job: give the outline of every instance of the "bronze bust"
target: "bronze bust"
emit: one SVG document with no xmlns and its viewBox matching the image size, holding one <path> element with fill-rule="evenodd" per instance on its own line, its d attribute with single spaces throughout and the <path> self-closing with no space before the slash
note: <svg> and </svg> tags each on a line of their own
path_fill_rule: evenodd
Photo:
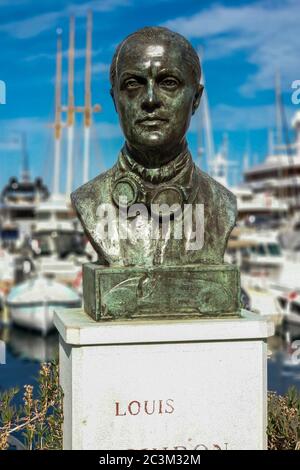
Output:
<svg viewBox="0 0 300 470">
<path fill-rule="evenodd" d="M 72 193 L 71 197 L 73 205 L 88 237 L 98 254 L 99 261 L 95 269 L 104 274 L 103 267 L 118 269 L 123 268 L 142 268 L 145 277 L 145 269 L 174 267 L 187 272 L 189 266 L 196 267 L 223 265 L 223 258 L 228 238 L 236 220 L 236 201 L 234 195 L 195 165 L 187 145 L 186 134 L 192 117 L 199 105 L 203 89 L 200 83 L 201 71 L 198 55 L 191 44 L 182 36 L 163 27 L 146 27 L 126 37 L 115 51 L 110 71 L 111 93 L 125 138 L 125 143 L 113 168 L 95 178 Z M 203 207 L 203 242 L 199 249 L 190 249 L 197 225 L 193 214 L 190 230 L 185 231 L 181 239 L 173 235 L 177 215 L 171 211 L 167 236 L 160 233 L 161 213 L 156 214 L 159 220 L 156 224 L 158 235 L 153 238 L 151 230 L 154 217 L 152 211 L 149 219 L 150 206 L 156 207 L 160 204 Z M 120 232 L 120 226 L 116 224 L 110 232 L 110 236 L 103 232 L 98 210 L 103 205 L 109 206 L 111 220 L 120 221 L 120 212 L 133 206 L 145 207 L 147 211 L 137 210 L 129 217 L 134 224 L 128 226 L 125 238 Z M 91 274 L 86 274 L 86 284 L 92 285 Z M 124 208 L 121 203 L 121 196 L 126 197 Z M 142 288 L 138 282 L 137 293 Z M 93 307 L 87 307 L 88 312 Z"/>
</svg>

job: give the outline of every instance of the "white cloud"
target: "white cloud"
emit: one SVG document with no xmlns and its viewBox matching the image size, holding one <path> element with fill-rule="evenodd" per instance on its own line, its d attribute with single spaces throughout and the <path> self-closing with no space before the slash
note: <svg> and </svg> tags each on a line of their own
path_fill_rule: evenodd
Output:
<svg viewBox="0 0 300 470">
<path fill-rule="evenodd" d="M 265 0 L 246 5 L 236 6 L 224 6 L 215 4 L 208 9 L 203 10 L 189 17 L 181 17 L 167 21 L 164 25 L 181 33 L 190 38 L 198 38 L 202 40 L 205 46 L 205 58 L 210 59 L 217 59 L 221 57 L 228 56 L 240 51 L 244 52 L 247 62 L 257 67 L 257 71 L 250 75 L 240 89 L 243 94 L 250 96 L 257 90 L 265 90 L 274 88 L 274 73 L 279 67 L 285 78 L 284 84 L 286 89 L 294 79 L 299 78 L 299 56 L 300 44 L 299 33 L 300 15 L 299 0 Z"/>
<path fill-rule="evenodd" d="M 4 134 L 9 131 L 18 133 L 22 132 L 29 133 L 39 133 L 45 130 L 49 127 L 50 123 L 38 117 L 21 117 L 19 118 L 6 119 L 0 120 L 1 133 L 3 132 Z"/>
<path fill-rule="evenodd" d="M 52 61 L 56 59 L 56 53 L 39 53 L 37 54 L 31 55 L 25 58 L 24 59 L 25 62 L 33 62 L 37 60 L 52 60 Z M 85 58 L 86 53 L 86 49 L 84 48 L 77 48 L 75 52 L 75 60 Z M 99 55 L 103 52 L 103 48 L 98 48 L 92 51 L 93 58 Z M 68 50 L 64 50 L 62 54 L 63 57 L 66 58 L 68 57 Z"/>
<path fill-rule="evenodd" d="M 102 62 L 98 62 L 92 65 L 92 75 L 104 74 L 108 73 L 110 66 L 110 64 Z M 85 70 L 86 69 L 82 68 L 81 69 L 75 72 L 75 82 L 80 82 L 84 81 L 85 77 Z M 62 83 L 64 84 L 68 82 L 68 72 L 62 74 Z M 50 82 L 55 83 L 55 78 L 52 78 Z"/>
<path fill-rule="evenodd" d="M 45 30 L 52 28 L 54 28 L 58 21 L 62 16 L 62 12 L 48 12 L 43 14 L 38 15 L 24 19 L 8 23 L 0 26 L 0 31 L 5 32 L 19 39 L 25 39 L 33 37 L 38 35 Z"/>
<path fill-rule="evenodd" d="M 92 10 L 95 12 L 105 12 L 110 11 L 120 6 L 127 6 L 131 4 L 131 0 L 92 0 L 82 4 L 74 4 L 66 8 L 68 13 L 72 13 L 78 16 L 85 16 L 88 10 Z"/>
<path fill-rule="evenodd" d="M 213 128 L 226 131 L 249 130 L 265 129 L 274 126 L 274 120 L 275 110 L 273 105 L 237 107 L 224 104 L 220 104 L 213 108 L 212 113 Z"/>
<path fill-rule="evenodd" d="M 92 0 L 83 4 L 72 4 L 61 10 L 57 11 L 48 12 L 16 21 L 0 25 L 0 31 L 5 32 L 19 39 L 25 39 L 37 36 L 42 32 L 49 29 L 57 27 L 60 19 L 73 14 L 77 16 L 82 16 L 86 15 L 87 11 L 91 9 L 95 12 L 105 12 L 110 11 L 120 6 L 127 6 L 131 4 L 131 0 Z"/>
<path fill-rule="evenodd" d="M 275 105 L 242 106 L 233 106 L 222 103 L 212 108 L 211 113 L 212 129 L 215 131 L 237 131 L 260 130 L 264 129 L 275 128 Z M 289 125 L 293 116 L 297 110 L 297 106 L 285 106 L 285 113 L 287 124 Z M 194 133 L 198 132 L 199 127 L 198 120 L 199 118 L 198 111 L 192 120 L 189 132 Z"/>
</svg>

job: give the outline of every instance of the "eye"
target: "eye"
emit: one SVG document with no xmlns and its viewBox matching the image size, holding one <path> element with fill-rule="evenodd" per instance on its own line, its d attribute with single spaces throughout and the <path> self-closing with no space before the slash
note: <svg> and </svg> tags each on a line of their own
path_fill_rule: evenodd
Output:
<svg viewBox="0 0 300 470">
<path fill-rule="evenodd" d="M 141 84 L 135 79 L 133 78 L 128 78 L 124 83 L 124 87 L 127 89 L 135 89 L 139 87 L 140 87 Z"/>
<path fill-rule="evenodd" d="M 172 90 L 176 89 L 179 85 L 179 81 L 176 78 L 172 77 L 165 77 L 160 83 L 160 87 L 162 87 L 166 89 Z"/>
</svg>

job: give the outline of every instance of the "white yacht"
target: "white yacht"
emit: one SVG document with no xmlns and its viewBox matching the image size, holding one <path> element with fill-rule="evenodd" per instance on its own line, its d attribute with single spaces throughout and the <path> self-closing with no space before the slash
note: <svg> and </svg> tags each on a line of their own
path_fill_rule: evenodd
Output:
<svg viewBox="0 0 300 470">
<path fill-rule="evenodd" d="M 15 255 L 11 253 L 7 250 L 0 247 L 0 283 L 9 284 L 13 283 L 14 279 L 15 261 Z"/>
<path fill-rule="evenodd" d="M 67 204 L 65 196 L 61 195 L 53 195 L 49 200 L 42 203 L 37 207 L 36 221 L 33 227 L 31 238 L 31 248 L 34 255 L 34 261 L 37 272 L 45 276 L 53 278 L 59 281 L 71 284 L 77 279 L 81 269 L 82 262 L 88 261 L 85 252 L 85 238 L 83 232 L 79 228 L 76 221 L 71 207 Z"/>
<path fill-rule="evenodd" d="M 17 247 L 21 246 L 25 238 L 29 236 L 31 232 L 31 228 L 36 215 L 36 209 L 39 203 L 46 200 L 49 196 L 49 191 L 41 178 L 31 179 L 28 160 L 25 137 L 23 136 L 22 150 L 23 154 L 23 162 L 21 178 L 12 177 L 2 191 L 1 194 L 0 212 L 1 218 L 0 224 L 1 228 L 0 232 L 2 244 L 9 247 Z"/>
<path fill-rule="evenodd" d="M 276 197 L 272 196 L 270 192 L 258 193 L 260 194 L 255 193 L 251 187 L 246 185 L 241 185 L 241 186 L 230 188 L 230 189 L 235 195 L 237 199 L 238 219 L 238 224 L 243 226 L 254 227 L 257 229 L 264 228 L 268 228 L 272 229 L 279 228 L 288 215 L 288 205 L 286 202 L 282 201 Z"/>
<path fill-rule="evenodd" d="M 287 204 L 288 208 L 295 212 L 299 212 L 300 208 L 300 111 L 298 111 L 293 118 L 292 122 L 296 135 L 295 141 L 291 144 L 279 144 L 276 148 L 278 152 L 269 154 L 264 162 L 247 169 L 244 173 L 245 183 L 257 194 L 267 193 L 271 196 L 275 197 Z"/>
<path fill-rule="evenodd" d="M 270 231 L 261 231 L 240 227 L 236 227 L 233 231 L 228 243 L 228 247 L 226 255 L 227 259 L 234 261 L 239 265 L 244 272 L 255 277 L 261 276 L 265 276 L 273 279 L 277 279 L 281 270 L 284 261 L 284 257 L 280 245 L 278 241 L 276 232 Z"/>
<path fill-rule="evenodd" d="M 61 283 L 42 277 L 35 277 L 17 285 L 12 288 L 6 300 L 6 304 L 10 312 L 11 320 L 18 325 L 29 329 L 36 330 L 45 335 L 54 328 L 53 318 L 55 310 L 61 308 L 77 308 L 81 307 L 82 302 L 81 298 L 75 290 Z"/>
<path fill-rule="evenodd" d="M 290 290 L 289 292 L 284 289 L 281 289 L 280 286 L 277 286 L 276 297 L 281 314 L 283 315 L 284 321 L 290 324 L 294 324 L 300 326 L 300 289 L 297 291 Z"/>
<path fill-rule="evenodd" d="M 235 227 L 229 240 L 225 260 L 238 265 L 241 270 L 241 285 L 250 299 L 251 309 L 265 315 L 271 316 L 280 314 L 276 300 L 276 298 L 269 288 L 271 284 L 278 281 L 282 269 L 284 265 L 284 257 L 279 244 L 275 233 L 269 230 L 259 232 L 253 229 L 242 227 Z"/>
<path fill-rule="evenodd" d="M 48 200 L 40 202 L 36 209 L 36 214 L 35 221 L 33 225 L 35 232 L 47 230 L 59 230 L 67 232 L 71 232 L 74 231 L 74 222 L 75 216 L 70 204 L 67 200 L 66 196 L 62 194 L 52 194 Z"/>
</svg>

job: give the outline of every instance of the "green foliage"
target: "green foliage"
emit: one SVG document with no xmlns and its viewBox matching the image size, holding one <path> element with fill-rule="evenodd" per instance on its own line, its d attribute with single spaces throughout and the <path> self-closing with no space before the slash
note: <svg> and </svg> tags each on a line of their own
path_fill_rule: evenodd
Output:
<svg viewBox="0 0 300 470">
<path fill-rule="evenodd" d="M 268 426 L 267 430 L 268 438 L 268 448 L 271 450 L 300 450 L 300 394 L 295 387 L 291 387 L 283 397 L 273 392 L 269 392 L 268 397 Z"/>
<path fill-rule="evenodd" d="M 53 450 L 62 448 L 62 424 L 63 420 L 62 401 L 63 396 L 61 388 L 59 384 L 58 364 L 43 364 L 40 369 L 36 393 L 37 398 L 34 398 L 34 387 L 27 385 L 24 387 L 23 398 L 23 404 L 18 408 L 12 403 L 19 390 L 13 389 L 0 394 L 0 450 L 5 450 L 9 448 L 9 443 L 11 436 L 22 433 L 25 448 L 29 450 Z"/>
</svg>

